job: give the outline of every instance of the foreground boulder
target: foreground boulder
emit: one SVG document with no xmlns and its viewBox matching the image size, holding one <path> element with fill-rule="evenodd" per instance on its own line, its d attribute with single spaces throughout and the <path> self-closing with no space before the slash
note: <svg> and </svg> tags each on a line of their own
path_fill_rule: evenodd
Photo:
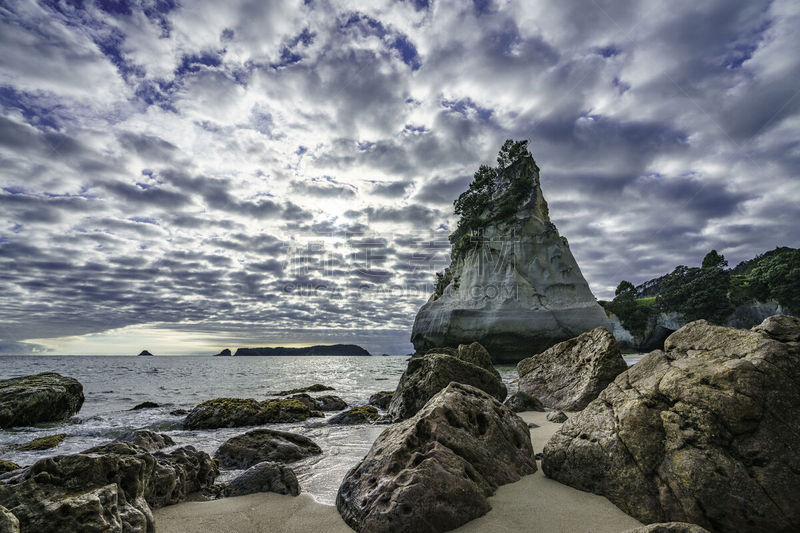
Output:
<svg viewBox="0 0 800 533">
<path fill-rule="evenodd" d="M 233 437 L 225 442 L 218 450 L 215 455 L 222 468 L 235 469 L 244 469 L 265 461 L 281 463 L 291 463 L 313 455 L 321 454 L 322 450 L 316 443 L 304 436 L 288 432 L 266 429 L 255 429 L 244 434 Z"/>
<path fill-rule="evenodd" d="M 270 423 L 277 423 L 303 421 L 312 416 L 325 416 L 318 411 L 313 410 L 307 405 L 296 399 L 288 399 L 270 400 L 261 402 L 253 399 L 219 398 L 204 402 L 192 409 L 184 421 L 184 429 L 210 429 L 259 425 Z"/>
<path fill-rule="evenodd" d="M 795 340 L 800 332 L 800 319 L 772 316 L 751 331 L 714 326 L 702 320 L 690 323 L 667 338 L 664 351 L 652 352 L 622 374 L 580 413 L 570 418 L 545 446 L 542 467 L 546 475 L 567 485 L 604 495 L 624 511 L 645 523 L 675 521 L 690 522 L 716 532 L 800 531 L 800 445 L 800 344 Z"/>
<path fill-rule="evenodd" d="M 113 442 L 78 454 L 58 456 L 40 460 L 31 466 L 0 480 L 0 504 L 13 513 L 19 521 L 21 530 L 42 533 L 58 533 L 68 531 L 95 532 L 118 531 L 151 533 L 155 530 L 151 509 L 183 501 L 188 494 L 210 488 L 218 472 L 209 456 L 189 446 L 178 449 L 168 454 L 159 452 L 151 454 L 128 442 Z"/>
<path fill-rule="evenodd" d="M 519 390 L 539 399 L 546 407 L 571 411 L 581 410 L 593 400 L 621 373 L 627 370 L 627 365 L 622 357 L 615 339 L 607 329 L 600 327 L 558 344 L 532 357 L 522 360 L 517 366 L 519 377 Z"/>
<path fill-rule="evenodd" d="M 65 420 L 78 412 L 84 402 L 83 387 L 76 379 L 53 373 L 40 374 L 4 380 L 0 380 L 0 429 L 21 426 L 28 426 L 44 422 L 53 422 Z"/>
<path fill-rule="evenodd" d="M 458 383 L 452 383 L 437 394 L 414 416 L 385 430 L 378 438 L 364 459 L 347 474 L 338 492 L 336 505 L 345 522 L 357 531 L 375 533 L 405 531 L 420 533 L 446 531 L 457 527 L 488 512 L 491 508 L 487 499 L 501 485 L 519 480 L 523 476 L 536 471 L 529 431 L 522 420 L 491 396 L 476 388 Z"/>
<path fill-rule="evenodd" d="M 471 385 L 485 392 L 500 401 L 504 400 L 507 394 L 507 390 L 498 373 L 492 365 L 488 352 L 478 342 L 470 345 L 460 345 L 455 355 L 443 353 L 430 353 L 410 359 L 406 370 L 402 376 L 388 408 L 389 414 L 394 421 L 407 419 L 419 411 L 433 396 L 453 382 Z"/>
<path fill-rule="evenodd" d="M 277 463 L 267 461 L 258 463 L 239 475 L 226 486 L 223 492 L 224 496 L 230 497 L 265 492 L 272 492 L 297 496 L 300 492 L 300 486 L 293 470 Z"/>
</svg>

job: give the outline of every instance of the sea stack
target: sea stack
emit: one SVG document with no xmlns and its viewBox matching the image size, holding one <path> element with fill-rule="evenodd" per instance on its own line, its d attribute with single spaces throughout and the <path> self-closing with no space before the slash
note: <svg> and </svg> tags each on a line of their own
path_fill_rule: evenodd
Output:
<svg viewBox="0 0 800 533">
<path fill-rule="evenodd" d="M 146 350 L 142 350 L 138 355 L 139 356 L 153 356 L 153 354 Z"/>
<path fill-rule="evenodd" d="M 550 220 L 548 208 L 540 186 L 539 168 L 525 146 L 527 142 L 509 143 L 501 149 L 498 168 L 481 167 L 468 191 L 456 203 L 456 213 L 461 215 L 460 225 L 450 237 L 452 247 L 450 267 L 441 273 L 434 293 L 418 312 L 413 327 L 411 340 L 418 354 L 430 349 L 477 341 L 487 349 L 496 363 L 516 362 L 596 327 L 612 328 L 610 321 L 592 293 L 571 252 L 567 240 Z"/>
</svg>

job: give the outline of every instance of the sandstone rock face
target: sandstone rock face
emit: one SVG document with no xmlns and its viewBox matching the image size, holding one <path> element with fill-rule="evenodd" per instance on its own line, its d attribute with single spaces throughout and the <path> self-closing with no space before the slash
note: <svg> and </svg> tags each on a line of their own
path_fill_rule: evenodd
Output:
<svg viewBox="0 0 800 533">
<path fill-rule="evenodd" d="M 411 340 L 417 352 L 422 353 L 433 347 L 450 346 L 476 341 L 486 347 L 496 362 L 516 362 L 530 355 L 544 350 L 557 343 L 599 326 L 611 329 L 609 320 L 591 292 L 569 248 L 567 241 L 550 221 L 548 208 L 540 187 L 539 170 L 532 158 L 528 157 L 506 168 L 501 176 L 494 209 L 503 209 L 508 203 L 503 201 L 509 184 L 515 180 L 532 180 L 534 184 L 531 195 L 519 201 L 516 215 L 501 222 L 487 224 L 481 235 L 474 235 L 475 245 L 452 264 L 446 277 L 449 281 L 440 296 L 435 293 L 419 311 L 413 327 Z"/>
<path fill-rule="evenodd" d="M 321 448 L 310 439 L 297 434 L 269 429 L 255 429 L 244 434 L 236 436 L 226 441 L 215 454 L 215 458 L 219 460 L 221 468 L 244 469 L 265 461 L 284 463 L 291 463 L 310 456 L 323 453 Z"/>
<path fill-rule="evenodd" d="M 655 350 L 620 376 L 580 413 L 569 419 L 545 446 L 542 466 L 546 475 L 567 485 L 604 495 L 624 511 L 646 523 L 672 521 L 692 522 L 716 532 L 800 531 L 800 445 L 800 343 L 794 340 L 800 332 L 800 320 L 788 317 L 771 317 L 752 330 L 739 330 L 716 326 L 701 320 L 689 324 L 672 334 L 665 343 L 665 352 Z"/>
<path fill-rule="evenodd" d="M 516 481 L 536 470 L 529 430 L 522 420 L 492 397 L 477 388 L 453 382 L 437 394 L 413 417 L 386 429 L 378 438 L 364 459 L 348 473 L 339 489 L 336 505 L 345 522 L 357 531 L 373 533 L 407 531 L 418 533 L 448 531 L 488 512 L 490 507 L 487 497 L 493 494 L 497 486 Z"/>
<path fill-rule="evenodd" d="M 0 428 L 31 425 L 43 422 L 52 422 L 65 420 L 78 412 L 84 402 L 83 387 L 77 380 L 54 373 L 39 374 L 4 380 L 0 380 Z"/>
<path fill-rule="evenodd" d="M 267 461 L 259 463 L 249 468 L 229 483 L 224 491 L 224 495 L 231 497 L 263 492 L 272 492 L 297 496 L 300 492 L 300 487 L 293 470 L 277 463 Z"/>
<path fill-rule="evenodd" d="M 455 355 L 440 353 L 429 353 L 423 356 L 415 357 L 410 360 L 389 405 L 388 413 L 394 421 L 410 418 L 423 407 L 433 396 L 453 382 L 474 386 L 501 401 L 505 399 L 507 391 L 499 375 L 492 365 L 487 352 L 478 343 L 460 346 Z"/>
<path fill-rule="evenodd" d="M 296 399 L 286 399 L 272 400 L 260 402 L 254 399 L 224 398 L 218 398 L 201 403 L 189 413 L 184 421 L 184 429 L 211 429 L 229 427 L 237 427 L 273 423 L 303 421 L 312 416 L 323 417 L 322 413 L 311 409 L 304 403 Z"/>
<path fill-rule="evenodd" d="M 598 396 L 600 392 L 620 374 L 628 368 L 612 334 L 604 328 L 597 328 L 571 339 L 560 343 L 541 353 L 523 360 L 517 366 L 520 390 L 540 400 L 546 407 L 571 411 L 581 410 Z"/>
<path fill-rule="evenodd" d="M 0 481 L 0 503 L 16 516 L 23 531 L 60 533 L 65 531 L 98 532 L 118 531 L 151 533 L 155 530 L 151 509 L 183 501 L 187 494 L 211 487 L 217 474 L 216 468 L 208 455 L 189 446 L 178 449 L 168 454 L 161 453 L 151 454 L 130 443 L 117 441 L 90 449 L 78 454 L 57 456 L 40 460 L 29 467 L 3 477 Z"/>
</svg>

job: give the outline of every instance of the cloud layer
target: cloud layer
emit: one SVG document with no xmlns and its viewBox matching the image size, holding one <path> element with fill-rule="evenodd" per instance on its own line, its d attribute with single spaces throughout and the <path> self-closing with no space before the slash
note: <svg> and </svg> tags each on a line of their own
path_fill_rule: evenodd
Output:
<svg viewBox="0 0 800 533">
<path fill-rule="evenodd" d="M 41 350 L 42 341 L 148 325 L 243 344 L 360 341 L 374 351 L 405 353 L 414 314 L 430 293 L 435 272 L 448 264 L 447 235 L 453 226 L 452 202 L 481 162 L 490 162 L 505 138 L 530 138 L 553 220 L 566 237 L 596 296 L 607 299 L 622 278 L 638 283 L 684 264 L 694 265 L 713 247 L 734 263 L 777 246 L 800 246 L 800 89 L 798 85 L 800 5 L 791 1 L 630 2 L 396 1 L 177 2 L 145 0 L 138 2 L 7 2 L 0 10 L 0 350 L 17 353 Z"/>
</svg>

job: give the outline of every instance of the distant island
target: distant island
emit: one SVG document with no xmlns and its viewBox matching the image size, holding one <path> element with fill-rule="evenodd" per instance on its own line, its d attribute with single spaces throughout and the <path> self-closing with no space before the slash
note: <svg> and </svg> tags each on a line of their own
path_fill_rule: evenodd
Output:
<svg viewBox="0 0 800 533">
<path fill-rule="evenodd" d="M 298 348 L 276 347 L 244 348 L 238 348 L 233 356 L 370 356 L 369 352 L 360 346 L 349 344 L 336 344 L 334 345 L 318 345 Z"/>
<path fill-rule="evenodd" d="M 153 356 L 153 354 L 146 350 L 144 350 L 137 355 L 139 356 Z"/>
<path fill-rule="evenodd" d="M 213 356 L 232 356 L 232 353 L 230 349 L 226 348 Z"/>
</svg>

